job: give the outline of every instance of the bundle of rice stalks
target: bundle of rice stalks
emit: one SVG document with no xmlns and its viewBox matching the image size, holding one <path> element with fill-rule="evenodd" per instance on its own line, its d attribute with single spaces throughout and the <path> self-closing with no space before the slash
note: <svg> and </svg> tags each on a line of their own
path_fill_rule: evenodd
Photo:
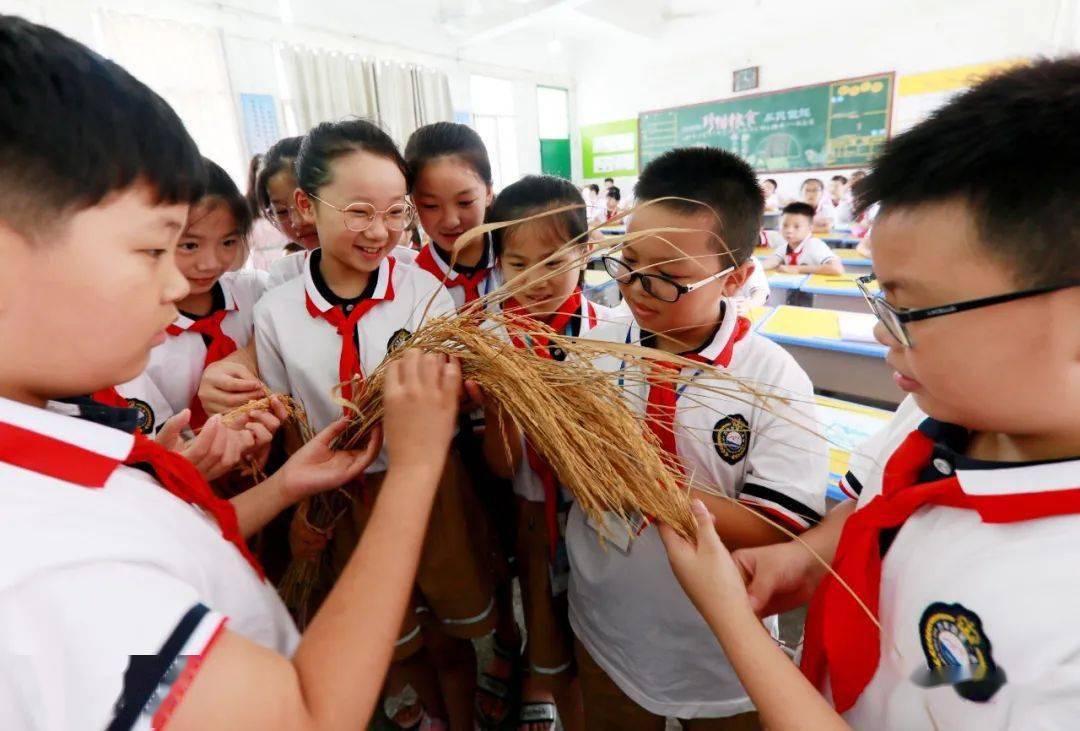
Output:
<svg viewBox="0 0 1080 731">
<path fill-rule="evenodd" d="M 549 463 L 561 483 L 571 491 L 585 514 L 602 523 L 605 512 L 614 512 L 628 526 L 636 513 L 651 516 L 668 524 L 688 538 L 694 534 L 688 497 L 680 485 L 680 472 L 671 465 L 659 443 L 623 399 L 615 381 L 590 363 L 596 344 L 559 334 L 539 323 L 529 323 L 532 338 L 544 338 L 568 355 L 565 363 L 537 356 L 532 350 L 516 348 L 499 334 L 495 326 L 501 324 L 521 331 L 522 321 L 506 314 L 489 313 L 486 326 L 472 313 L 466 313 L 430 319 L 412 335 L 406 346 L 394 351 L 364 382 L 364 388 L 350 404 L 355 415 L 348 435 L 339 446 L 353 449 L 383 416 L 382 383 L 388 365 L 410 347 L 458 357 L 465 378 L 476 382 L 490 400 L 497 403 L 535 449 Z"/>
</svg>

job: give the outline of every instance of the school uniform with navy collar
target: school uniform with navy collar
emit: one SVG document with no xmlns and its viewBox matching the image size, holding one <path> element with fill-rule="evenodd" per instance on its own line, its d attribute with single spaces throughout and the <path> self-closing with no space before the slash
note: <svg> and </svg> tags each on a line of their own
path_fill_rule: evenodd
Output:
<svg viewBox="0 0 1080 731">
<path fill-rule="evenodd" d="M 451 313 L 454 308 L 449 296 L 434 278 L 417 268 L 404 265 L 387 256 L 370 276 L 367 291 L 351 301 L 338 298 L 324 281 L 319 266 L 322 250 L 314 250 L 304 260 L 304 273 L 267 293 L 255 307 L 255 336 L 260 375 L 271 390 L 289 394 L 303 403 L 312 427 L 319 431 L 343 415 L 342 407 L 331 399 L 332 388 L 354 376 L 369 376 L 393 348 L 404 343 L 428 318 Z M 366 471 L 383 472 L 387 467 L 385 449 Z M 336 323 L 352 319 L 351 328 L 343 334 Z M 352 389 L 344 388 L 342 393 L 347 397 Z"/>
<path fill-rule="evenodd" d="M 833 565 L 880 620 L 880 632 L 843 588 L 827 576 L 811 603 L 803 659 L 803 670 L 824 689 L 852 728 L 889 731 L 915 729 L 1062 729 L 1075 727 L 1080 714 L 1080 637 L 1071 626 L 1080 611 L 1080 585 L 1076 580 L 1080 525 L 1080 458 L 1006 464 L 965 457 L 968 430 L 924 417 L 912 403 L 901 411 L 875 442 L 881 447 L 862 474 L 858 509 L 849 517 Z"/>
<path fill-rule="evenodd" d="M 294 252 L 273 261 L 267 269 L 268 280 L 266 290 L 272 289 L 303 275 L 307 259 L 312 252 L 308 250 Z M 400 264 L 412 265 L 417 257 L 417 252 L 407 247 L 401 246 L 394 246 L 389 256 Z"/>
<path fill-rule="evenodd" d="M 760 395 L 745 391 L 737 397 L 705 389 L 706 384 L 730 390 L 734 384 L 686 368 L 681 373 L 696 380 L 675 392 L 670 385 L 648 385 L 641 377 L 622 382 L 631 407 L 650 414 L 658 421 L 652 427 L 669 453 L 675 453 L 694 482 L 709 484 L 794 531 L 801 531 L 818 521 L 823 512 L 827 470 L 826 443 L 813 432 L 816 422 L 811 381 L 782 348 L 750 331 L 749 320 L 739 317 L 728 299 L 723 301 L 721 323 L 701 349 L 683 356 L 710 364 L 745 382 Z M 727 717 L 752 711 L 754 707 L 708 626 L 683 592 L 672 572 L 656 527 L 647 525 L 632 540 L 624 526 L 596 526 L 574 505 L 566 529 L 571 569 L 569 598 L 572 627 L 590 657 L 627 698 L 653 715 L 683 718 Z M 594 339 L 648 345 L 653 339 L 630 317 L 596 329 Z M 610 355 L 597 360 L 597 367 L 615 374 L 636 367 Z M 775 634 L 776 617 L 764 621 Z"/>
<path fill-rule="evenodd" d="M 152 349 L 147 367 L 142 374 L 131 381 L 117 387 L 118 394 L 141 413 L 140 430 L 147 434 L 156 433 L 167 419 L 186 408 L 193 410 L 190 425 L 194 429 L 200 428 L 207 418 L 196 396 L 205 368 L 212 363 L 247 345 L 252 335 L 254 306 L 267 288 L 267 276 L 261 271 L 240 271 L 224 274 L 213 287 L 211 311 L 205 317 L 182 312 L 168 328 L 166 341 Z"/>
<path fill-rule="evenodd" d="M 284 606 L 243 542 L 231 504 L 215 496 L 191 464 L 142 436 L 117 429 L 122 422 L 134 429 L 137 417 L 117 419 L 118 410 L 92 403 L 51 402 L 43 409 L 0 398 L 0 552 L 0 689 L 0 727 L 45 729 L 104 728 L 120 717 L 120 728 L 159 728 L 165 724 L 225 628 L 287 657 L 295 651 L 300 637 Z M 104 423 L 85 420 L 84 411 Z"/>
<path fill-rule="evenodd" d="M 314 250 L 306 257 L 304 274 L 268 292 L 255 308 L 255 336 L 260 373 L 269 388 L 301 400 L 313 429 L 321 430 L 343 415 L 343 407 L 332 398 L 332 391 L 342 382 L 341 397 L 349 399 L 392 350 L 403 345 L 426 320 L 455 311 L 449 294 L 434 277 L 417 267 L 407 266 L 388 256 L 370 276 L 366 291 L 350 301 L 335 295 L 320 273 L 321 250 Z M 417 573 L 417 589 L 403 623 L 395 651 L 395 661 L 409 657 L 423 646 L 422 624 L 435 625 L 446 635 L 470 639 L 490 633 L 494 619 L 490 573 L 483 563 L 478 536 L 485 533 L 477 504 L 457 455 L 451 451 L 437 492 Z M 385 448 L 366 470 L 362 484 L 349 487 L 354 496 L 349 515 L 336 522 L 328 549 L 334 577 L 340 575 L 362 535 L 389 464 Z"/>
<path fill-rule="evenodd" d="M 567 672 L 573 666 L 573 638 L 567 617 L 566 591 L 569 568 L 566 555 L 565 526 L 573 496 L 557 479 L 549 464 L 522 438 L 522 459 L 512 481 L 516 502 L 517 524 L 514 543 L 514 554 L 521 590 L 523 611 L 529 640 L 527 651 L 530 673 L 549 676 Z M 549 327 L 566 336 L 588 338 L 594 330 L 612 317 L 612 309 L 591 301 L 578 288 L 557 310 L 548 323 Z M 566 358 L 566 353 L 540 336 L 535 337 L 489 320 L 484 326 L 492 328 L 516 347 L 531 349 L 541 357 L 562 361 Z M 513 313 L 517 304 L 511 299 L 502 305 L 503 311 Z M 522 313 L 526 329 L 531 318 Z"/>
<path fill-rule="evenodd" d="M 460 309 L 466 305 L 494 291 L 501 283 L 495 261 L 493 244 L 489 235 L 485 242 L 484 255 L 476 267 L 465 267 L 457 263 L 451 268 L 449 256 L 433 243 L 429 243 L 422 248 L 415 261 L 415 266 L 429 273 L 444 285 L 452 297 L 456 308 Z"/>
<path fill-rule="evenodd" d="M 774 255 L 780 259 L 780 263 L 793 266 L 804 265 L 818 267 L 838 257 L 825 242 L 818 238 L 810 235 L 795 247 L 791 249 L 785 241 L 774 250 Z"/>
</svg>

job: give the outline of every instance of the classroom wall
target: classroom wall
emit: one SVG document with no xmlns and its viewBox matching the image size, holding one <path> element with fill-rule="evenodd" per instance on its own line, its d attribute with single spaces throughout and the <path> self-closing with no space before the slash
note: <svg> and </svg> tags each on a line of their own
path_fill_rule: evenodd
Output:
<svg viewBox="0 0 1080 731">
<path fill-rule="evenodd" d="M 55 28 L 93 48 L 101 50 L 101 39 L 95 31 L 95 11 L 104 10 L 207 26 L 221 31 L 234 99 L 243 93 L 279 94 L 279 82 L 274 63 L 274 42 L 284 42 L 439 68 L 447 73 L 455 112 L 470 112 L 469 76 L 474 73 L 513 80 L 515 87 L 519 163 L 522 173 L 540 173 L 540 163 L 535 86 L 539 84 L 569 88 L 572 114 L 576 115 L 573 80 L 563 56 L 543 58 L 517 53 L 494 42 L 472 50 L 467 58 L 460 57 L 456 47 L 429 12 L 408 12 L 409 0 L 387 3 L 356 3 L 349 0 L 324 0 L 308 4 L 293 0 L 294 22 L 286 24 L 279 15 L 281 3 L 269 0 L 230 0 L 213 4 L 189 0 L 0 0 L 0 13 L 17 14 Z M 344 19 L 360 20 L 371 30 L 364 34 L 346 32 Z M 580 170 L 579 152 L 572 152 Z"/>
<path fill-rule="evenodd" d="M 640 111 L 731 97 L 732 72 L 739 68 L 760 65 L 760 88 L 747 93 L 776 90 L 885 71 L 896 71 L 899 76 L 981 62 L 1080 51 L 1080 0 L 949 0 L 907 0 L 902 3 L 873 3 L 873 13 L 866 14 L 867 3 L 836 0 L 829 2 L 724 3 L 725 10 L 670 20 L 661 39 L 632 48 L 587 48 L 577 58 L 579 124 L 592 124 L 636 116 Z M 895 97 L 893 120 L 907 127 L 935 107 L 927 99 Z M 796 197 L 801 180 L 812 175 L 825 179 L 844 170 L 770 174 L 779 181 L 781 194 Z M 595 71 L 606 66 L 617 70 L 602 74 Z"/>
</svg>

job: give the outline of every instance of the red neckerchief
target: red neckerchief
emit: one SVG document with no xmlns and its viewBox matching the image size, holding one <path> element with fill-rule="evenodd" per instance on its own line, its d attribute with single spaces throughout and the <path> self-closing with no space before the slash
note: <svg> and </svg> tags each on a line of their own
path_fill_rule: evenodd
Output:
<svg viewBox="0 0 1080 731">
<path fill-rule="evenodd" d="M 177 453 L 171 452 L 139 433 L 135 433 L 131 450 L 123 461 L 84 448 L 66 441 L 0 421 L 0 461 L 63 481 L 89 488 L 102 488 L 119 465 L 148 465 L 163 488 L 183 501 L 200 508 L 215 519 L 224 538 L 233 544 L 261 578 L 265 576 L 258 561 L 249 550 L 240 532 L 238 521 L 233 504 L 217 496 L 192 463 Z"/>
<path fill-rule="evenodd" d="M 786 252 L 786 263 L 789 265 L 794 266 L 798 265 L 798 260 L 802 252 L 805 240 L 799 244 L 794 251 L 788 245 Z"/>
<path fill-rule="evenodd" d="M 1009 523 L 1059 515 L 1080 513 L 1080 488 L 1020 494 L 974 495 L 965 494 L 956 475 L 927 483 L 916 483 L 920 473 L 934 454 L 934 441 L 920 430 L 910 434 L 889 459 L 884 469 L 882 493 L 851 515 L 846 521 L 832 567 L 877 618 L 879 611 L 882 562 L 879 538 L 883 530 L 902 526 L 913 513 L 926 504 L 976 510 L 984 523 Z M 808 615 L 801 667 L 806 676 L 821 689 L 828 677 L 835 709 L 841 714 L 851 708 L 876 672 L 880 654 L 880 635 L 878 629 L 841 584 L 831 575 L 827 575 L 815 592 Z"/>
<path fill-rule="evenodd" d="M 669 459 L 669 464 L 682 471 L 681 464 L 679 460 L 674 428 L 678 396 L 671 378 L 681 372 L 682 366 L 678 364 L 661 360 L 650 361 L 654 371 L 647 376 L 649 386 L 645 416 L 650 429 L 658 439 Z M 735 344 L 745 337 L 752 325 L 747 318 L 739 317 L 730 338 L 718 355 L 711 362 L 696 352 L 683 354 L 683 357 L 710 365 L 725 368 L 729 366 Z"/>
<path fill-rule="evenodd" d="M 305 300 L 309 314 L 314 318 L 322 318 L 335 327 L 342 340 L 342 345 L 339 361 L 339 382 L 343 384 L 341 390 L 342 399 L 352 400 L 354 393 L 354 377 L 359 377 L 359 385 L 363 385 L 363 376 L 356 338 L 357 322 L 371 309 L 382 302 L 393 300 L 394 296 L 392 283 L 393 269 L 396 261 L 388 258 L 387 285 L 385 295 L 380 299 L 372 297 L 358 302 L 347 316 L 341 304 L 334 306 L 324 312 L 320 310 L 305 289 Z M 380 275 L 380 271 L 376 270 L 370 274 L 376 277 Z M 344 415 L 349 416 L 350 412 L 343 407 Z"/>
<path fill-rule="evenodd" d="M 222 309 L 194 321 L 186 327 L 182 327 L 174 322 L 165 329 L 170 336 L 177 336 L 187 332 L 197 333 L 210 339 L 203 365 L 203 371 L 210 365 L 224 358 L 237 350 L 236 342 L 224 333 L 221 328 L 222 320 L 233 310 L 227 309 Z M 189 424 L 192 429 L 197 430 L 204 425 L 208 417 L 196 392 L 189 405 L 191 416 Z"/>
<path fill-rule="evenodd" d="M 94 392 L 89 397 L 104 405 L 119 408 L 129 408 L 130 406 L 127 400 L 119 394 L 115 387 L 111 387 Z"/>
<path fill-rule="evenodd" d="M 565 334 L 574 317 L 581 318 L 581 291 L 578 287 L 552 314 L 550 320 L 545 324 L 558 334 Z M 510 296 L 503 305 L 503 309 L 525 327 L 529 327 L 530 323 L 538 321 L 514 298 Z M 535 352 L 544 357 L 549 357 L 549 339 L 542 334 L 534 332 L 527 336 L 532 341 Z M 508 333 L 514 345 L 519 348 L 527 347 L 525 340 L 510 327 Z M 591 327 L 595 327 L 595 310 L 589 301 L 587 315 Z"/>
<path fill-rule="evenodd" d="M 495 263 L 490 262 L 488 267 L 481 268 L 472 274 L 468 275 L 455 271 L 446 264 L 444 269 L 435 259 L 436 255 L 445 263 L 440 254 L 434 253 L 435 244 L 429 243 L 422 248 L 416 259 L 415 265 L 434 276 L 448 288 L 462 287 L 465 293 L 465 304 L 471 303 L 480 297 L 480 287 L 490 274 Z"/>
<path fill-rule="evenodd" d="M 549 541 L 549 557 L 554 560 L 558 539 L 558 481 L 550 465 L 535 449 L 529 441 L 525 439 L 525 451 L 530 467 L 540 480 L 544 491 L 545 518 Z M 582 295 L 580 289 L 575 289 L 573 293 L 562 303 L 546 324 L 556 332 L 561 334 L 565 332 L 573 317 L 580 316 Z M 502 305 L 505 310 L 521 320 L 523 325 L 534 319 L 514 298 L 510 298 Z M 528 337 L 534 342 L 533 351 L 540 357 L 551 358 L 548 338 L 534 333 Z M 530 347 L 528 341 L 508 328 L 508 334 L 515 347 L 523 349 Z M 595 326 L 595 311 L 590 302 L 588 306 L 588 316 L 592 325 Z"/>
</svg>

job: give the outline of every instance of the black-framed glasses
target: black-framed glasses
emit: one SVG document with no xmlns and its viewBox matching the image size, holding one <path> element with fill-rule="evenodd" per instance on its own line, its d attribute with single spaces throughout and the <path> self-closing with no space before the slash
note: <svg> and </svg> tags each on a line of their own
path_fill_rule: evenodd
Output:
<svg viewBox="0 0 1080 731">
<path fill-rule="evenodd" d="M 651 296 L 665 302 L 674 303 L 682 296 L 695 290 L 732 272 L 736 267 L 730 267 L 697 282 L 687 285 L 681 284 L 665 276 L 656 274 L 643 274 L 632 269 L 621 259 L 610 256 L 603 256 L 602 261 L 607 272 L 618 284 L 626 286 L 632 284 L 635 279 L 640 280 L 643 289 Z"/>
<path fill-rule="evenodd" d="M 392 231 L 399 232 L 404 230 L 412 224 L 416 215 L 416 210 L 410 203 L 406 202 L 394 204 L 382 211 L 378 211 L 372 204 L 364 202 L 354 202 L 342 208 L 334 205 L 312 194 L 308 194 L 310 198 L 318 201 L 342 213 L 346 229 L 355 232 L 361 232 L 370 227 L 377 217 L 382 216 L 386 228 Z"/>
<path fill-rule="evenodd" d="M 856 279 L 857 285 L 876 317 L 881 321 L 891 335 L 905 347 L 912 347 L 912 341 L 907 329 L 907 323 L 931 319 L 960 312 L 967 311 L 1040 295 L 1080 285 L 1080 281 L 1073 281 L 955 303 L 920 309 L 899 309 L 888 303 L 881 293 L 871 292 L 870 285 L 876 281 L 876 274 L 869 274 Z"/>
</svg>

